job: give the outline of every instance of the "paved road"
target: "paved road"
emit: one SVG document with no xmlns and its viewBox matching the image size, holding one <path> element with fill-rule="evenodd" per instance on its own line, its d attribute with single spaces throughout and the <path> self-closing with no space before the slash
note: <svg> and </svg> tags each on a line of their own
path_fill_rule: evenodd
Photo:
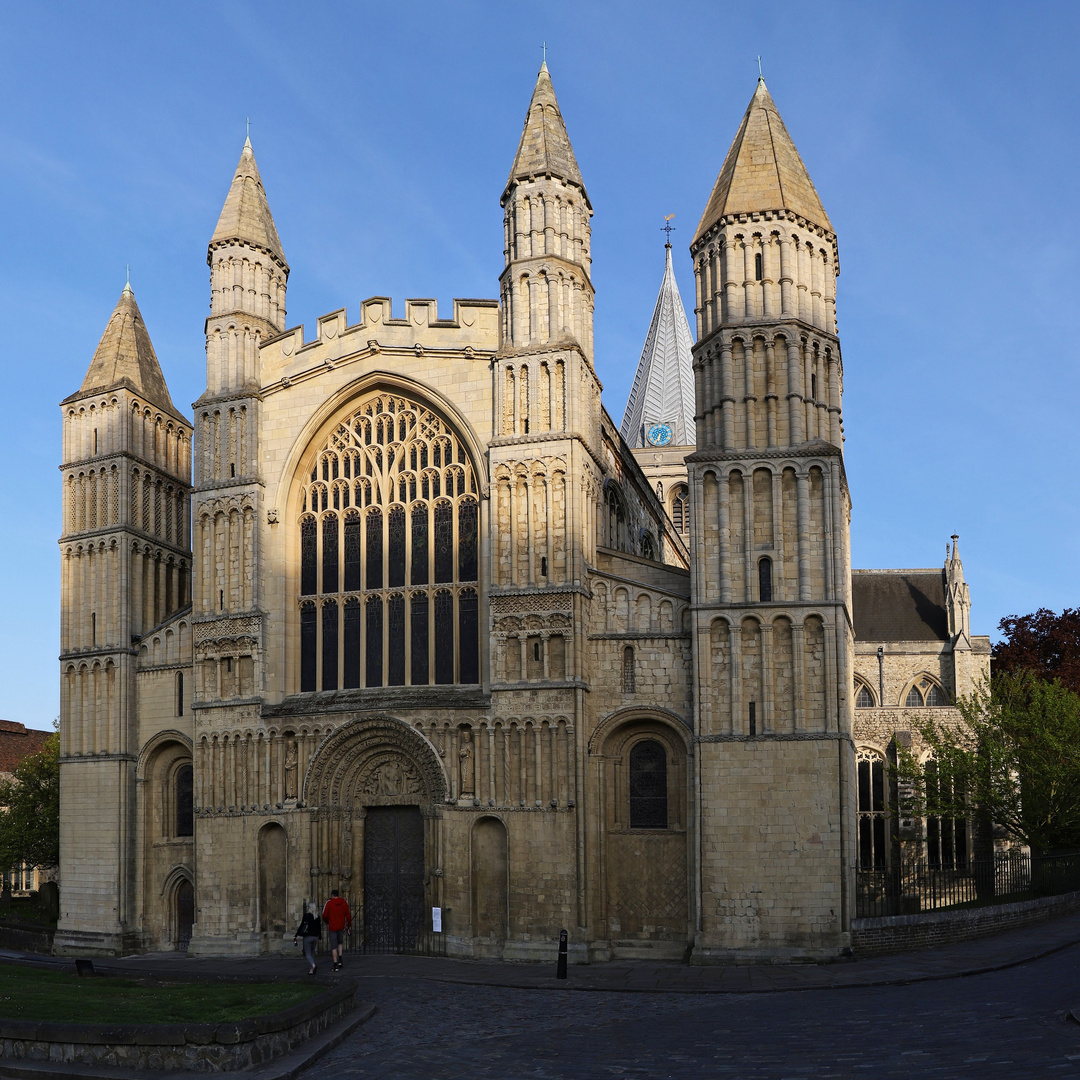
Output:
<svg viewBox="0 0 1080 1080">
<path fill-rule="evenodd" d="M 499 988 L 377 976 L 362 979 L 360 995 L 379 1004 L 375 1017 L 303 1075 L 303 1080 L 343 1077 L 388 1080 L 566 1080 L 717 1077 L 726 1080 L 843 1080 L 853 1077 L 971 1079 L 1080 1077 L 1080 1026 L 1064 1018 L 1065 1010 L 1080 1002 L 1080 945 L 1005 971 L 907 986 L 708 996 L 662 993 L 584 992 Z"/>
</svg>

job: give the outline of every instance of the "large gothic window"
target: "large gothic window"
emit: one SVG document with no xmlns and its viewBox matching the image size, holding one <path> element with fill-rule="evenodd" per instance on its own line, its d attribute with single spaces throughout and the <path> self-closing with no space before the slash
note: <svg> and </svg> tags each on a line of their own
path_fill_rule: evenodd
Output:
<svg viewBox="0 0 1080 1080">
<path fill-rule="evenodd" d="M 463 443 L 442 419 L 425 407 L 393 393 L 375 393 L 318 448 L 305 466 L 298 535 L 299 563 L 300 691 L 479 682 L 479 510 L 475 472 Z"/>
<path fill-rule="evenodd" d="M 659 741 L 649 739 L 637 743 L 632 747 L 629 758 L 630 828 L 664 829 L 668 826 L 667 753 Z"/>
<path fill-rule="evenodd" d="M 881 870 L 885 868 L 887 859 L 886 780 L 885 762 L 880 756 L 868 750 L 860 750 L 857 757 L 857 803 L 859 870 Z"/>
</svg>

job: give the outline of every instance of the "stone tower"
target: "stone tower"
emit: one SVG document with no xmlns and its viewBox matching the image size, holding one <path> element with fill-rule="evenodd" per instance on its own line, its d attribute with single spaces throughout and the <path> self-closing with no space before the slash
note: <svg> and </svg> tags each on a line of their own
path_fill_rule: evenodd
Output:
<svg viewBox="0 0 1080 1080">
<path fill-rule="evenodd" d="M 697 286 L 698 342 L 694 349 L 698 450 L 688 461 L 692 503 L 699 508 L 691 545 L 696 673 L 695 702 L 700 794 L 701 902 L 694 954 L 700 961 L 730 956 L 807 957 L 833 954 L 847 942 L 853 912 L 851 691 L 853 656 L 849 546 L 850 502 L 844 468 L 841 415 L 842 369 L 835 317 L 836 239 L 832 225 L 763 81 L 759 82 L 716 182 L 691 247 Z"/>
<path fill-rule="evenodd" d="M 174 407 L 133 293 L 127 284 L 110 319 L 79 391 L 63 401 L 63 505 L 61 619 L 61 863 L 63 867 L 63 903 L 56 939 L 57 951 L 130 951 L 136 940 L 136 770 L 140 748 L 136 702 L 135 670 L 140 638 L 188 603 L 191 559 L 189 532 L 191 426 Z"/>
<path fill-rule="evenodd" d="M 259 443 L 262 404 L 260 346 L 285 328 L 288 267 L 266 197 L 250 141 L 246 140 L 207 254 L 211 288 L 210 314 L 206 322 L 207 388 L 195 405 L 195 460 L 193 538 L 198 568 L 193 591 L 193 652 L 196 737 L 222 723 L 255 716 L 264 691 L 265 607 L 261 596 L 265 481 Z M 224 818 L 207 816 L 197 835 L 198 853 L 208 853 L 203 865 L 213 866 L 214 834 Z M 227 806 L 224 795 L 208 789 L 196 796 L 197 806 L 218 813 L 243 812 L 244 806 Z M 192 947 L 221 933 L 226 915 L 209 916 L 209 908 L 198 924 Z M 236 754 L 238 744 L 227 736 L 212 742 L 224 754 Z M 211 872 L 199 885 L 212 891 L 221 887 Z"/>
</svg>

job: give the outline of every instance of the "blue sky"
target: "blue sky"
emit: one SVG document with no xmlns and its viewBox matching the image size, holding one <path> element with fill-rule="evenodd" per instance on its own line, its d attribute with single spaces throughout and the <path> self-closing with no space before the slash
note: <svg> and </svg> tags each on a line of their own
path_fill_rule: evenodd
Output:
<svg viewBox="0 0 1080 1080">
<path fill-rule="evenodd" d="M 312 326 L 319 315 L 374 295 L 413 297 L 495 296 L 501 263 L 501 195 L 546 40 L 552 77 L 593 205 L 596 360 L 610 413 L 620 419 L 663 269 L 663 215 L 674 213 L 676 270 L 684 299 L 692 309 L 693 281 L 687 245 L 754 87 L 760 53 L 769 87 L 839 234 L 838 314 L 845 367 L 846 456 L 853 501 L 854 566 L 938 566 L 948 534 L 958 531 L 972 593 L 974 630 L 994 635 L 1001 616 L 1080 602 L 1076 487 L 1078 368 L 1074 315 L 1079 278 L 1077 211 L 1080 6 L 1071 3 L 723 2 L 308 4 L 234 3 L 0 5 L 0 291 L 7 404 L 0 430 L 0 717 L 46 728 L 57 711 L 60 399 L 77 389 L 124 282 L 125 264 L 176 403 L 186 411 L 204 387 L 203 323 L 209 298 L 205 252 L 244 138 L 246 118 L 290 268 L 289 323 Z"/>
</svg>

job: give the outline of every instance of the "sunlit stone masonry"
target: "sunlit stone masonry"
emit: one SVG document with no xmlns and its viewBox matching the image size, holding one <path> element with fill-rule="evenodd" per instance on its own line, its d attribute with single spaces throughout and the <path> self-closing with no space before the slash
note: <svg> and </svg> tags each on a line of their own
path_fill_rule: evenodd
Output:
<svg viewBox="0 0 1080 1080">
<path fill-rule="evenodd" d="M 593 361 L 592 208 L 545 64 L 540 71 L 502 199 L 505 261 L 495 300 L 460 300 L 440 314 L 433 300 L 372 298 L 321 317 L 310 334 L 286 320 L 289 268 L 249 141 L 245 144 L 207 253 L 206 388 L 190 417 L 174 406 L 130 286 L 125 287 L 80 388 L 63 402 L 61 910 L 57 950 L 95 954 L 179 948 L 206 955 L 280 951 L 308 902 L 339 888 L 355 910 L 351 949 L 548 960 L 564 927 L 575 961 L 641 956 L 717 960 L 828 958 L 849 944 L 856 868 L 884 867 L 899 849 L 888 822 L 884 764 L 921 710 L 944 710 L 988 670 L 988 639 L 970 635 L 970 603 L 955 539 L 943 570 L 851 571 L 834 230 L 763 81 L 758 83 L 694 236 L 696 345 L 676 286 L 669 245 L 659 296 L 621 428 L 606 413 Z M 914 829 L 910 842 L 945 844 L 941 831 Z"/>
</svg>

